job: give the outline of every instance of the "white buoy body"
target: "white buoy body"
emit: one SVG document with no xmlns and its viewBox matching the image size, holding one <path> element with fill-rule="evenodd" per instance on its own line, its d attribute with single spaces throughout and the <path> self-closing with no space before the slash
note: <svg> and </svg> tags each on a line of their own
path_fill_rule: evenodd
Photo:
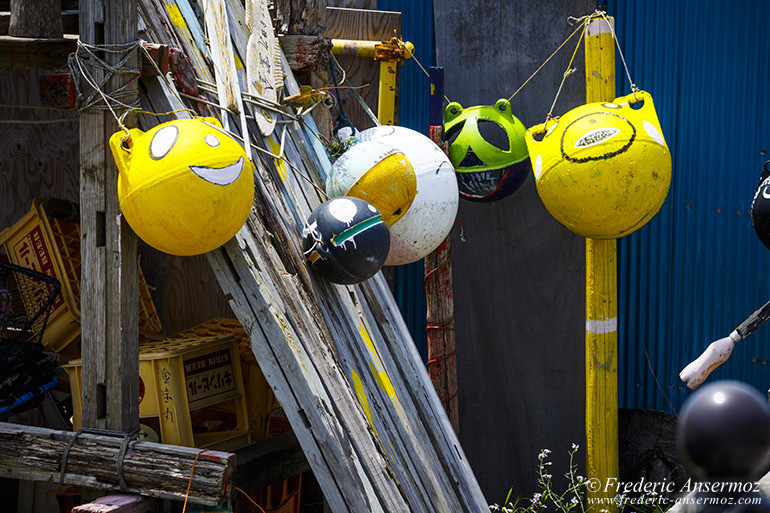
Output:
<svg viewBox="0 0 770 513">
<path fill-rule="evenodd" d="M 445 153 L 427 137 L 420 133 L 403 127 L 393 126 L 379 126 L 362 131 L 359 135 L 361 141 L 377 141 L 393 147 L 404 154 L 414 170 L 416 181 L 416 194 L 408 209 L 395 223 L 390 226 L 391 246 L 385 265 L 401 265 L 411 263 L 423 258 L 439 246 L 449 233 L 454 223 L 457 212 L 459 194 L 454 169 Z"/>
</svg>

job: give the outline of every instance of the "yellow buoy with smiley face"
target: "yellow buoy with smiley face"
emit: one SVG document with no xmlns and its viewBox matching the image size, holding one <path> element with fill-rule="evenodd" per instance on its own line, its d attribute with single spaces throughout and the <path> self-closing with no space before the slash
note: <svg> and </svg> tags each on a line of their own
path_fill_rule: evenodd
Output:
<svg viewBox="0 0 770 513">
<path fill-rule="evenodd" d="M 113 134 L 109 143 L 119 170 L 118 197 L 123 214 L 132 228 L 144 242 L 165 253 L 184 256 L 202 254 L 217 248 L 229 240 L 242 227 L 249 215 L 254 195 L 253 163 L 248 160 L 241 145 L 221 128 L 221 124 L 214 118 L 197 118 L 172 121 L 161 124 L 146 132 L 132 128 L 128 135 L 123 131 Z"/>
<path fill-rule="evenodd" d="M 589 104 L 573 109 L 561 117 L 530 128 L 525 135 L 538 193 L 546 207 L 556 220 L 574 232 L 585 237 L 604 239 L 616 238 L 630 234 L 643 226 L 659 211 L 666 197 L 670 185 L 672 168 L 670 151 L 664 139 L 651 96 L 647 92 L 639 91 L 610 102 Z"/>
</svg>

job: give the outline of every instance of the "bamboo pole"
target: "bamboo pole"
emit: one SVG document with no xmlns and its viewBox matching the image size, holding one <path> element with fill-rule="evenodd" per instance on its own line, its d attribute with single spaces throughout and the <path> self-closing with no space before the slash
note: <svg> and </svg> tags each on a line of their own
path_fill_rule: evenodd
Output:
<svg viewBox="0 0 770 513">
<path fill-rule="evenodd" d="M 586 238 L 586 461 L 588 478 L 596 478 L 601 485 L 599 491 L 592 494 L 597 497 L 603 497 L 602 491 L 609 478 L 618 478 L 618 395 L 617 372 L 617 274 L 616 239 L 603 240 Z M 586 102 L 612 101 L 615 97 L 615 59 L 614 42 L 608 23 L 604 18 L 590 21 L 585 34 Z M 609 18 L 609 23 L 614 23 L 614 18 Z"/>
</svg>

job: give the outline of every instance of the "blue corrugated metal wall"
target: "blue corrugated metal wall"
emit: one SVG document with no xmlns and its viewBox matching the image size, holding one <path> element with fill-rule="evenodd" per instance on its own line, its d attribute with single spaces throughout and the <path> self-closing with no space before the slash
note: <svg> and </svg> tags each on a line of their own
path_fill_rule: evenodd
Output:
<svg viewBox="0 0 770 513">
<path fill-rule="evenodd" d="M 620 407 L 677 410 L 690 391 L 680 384 L 678 372 L 714 340 L 728 335 L 738 324 L 770 298 L 770 252 L 755 238 L 749 212 L 761 166 L 769 157 L 762 154 L 770 149 L 770 101 L 765 90 L 770 82 L 770 64 L 766 28 L 770 15 L 770 1 L 725 2 L 714 0 L 650 1 L 608 0 L 608 13 L 616 17 L 616 31 L 635 84 L 652 93 L 673 161 L 673 182 L 663 209 L 648 226 L 619 242 L 619 367 Z M 738 345 L 729 361 L 716 370 L 710 379 L 729 378 L 743 380 L 764 391 L 770 384 L 770 326 Z M 618 94 L 627 94 L 630 86 L 617 59 Z"/>
<path fill-rule="evenodd" d="M 420 353 L 427 361 L 426 312 L 426 306 L 424 282 L 424 262 L 421 260 L 412 264 L 400 266 L 396 269 L 396 299 Z M 416 2 L 407 0 L 378 0 L 377 5 L 378 10 L 402 12 L 401 27 L 403 40 L 414 43 L 416 57 L 425 68 L 435 65 L 435 42 L 433 28 L 433 0 Z M 407 127 L 428 135 L 428 105 L 429 87 L 428 78 L 413 59 L 408 59 L 401 68 L 400 83 L 399 125 Z"/>
</svg>

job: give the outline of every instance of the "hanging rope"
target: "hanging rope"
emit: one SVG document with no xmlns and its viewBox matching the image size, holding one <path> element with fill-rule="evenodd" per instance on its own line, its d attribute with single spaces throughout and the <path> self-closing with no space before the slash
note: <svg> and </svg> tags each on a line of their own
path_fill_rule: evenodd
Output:
<svg viewBox="0 0 770 513">
<path fill-rule="evenodd" d="M 634 93 L 640 91 L 631 78 L 630 73 L 617 37 L 615 33 L 613 23 L 611 23 L 607 16 L 605 11 L 599 11 L 597 10 L 593 16 L 599 16 L 604 19 L 608 26 L 609 26 L 612 37 L 615 42 L 617 48 L 629 82 L 631 91 Z"/>
<path fill-rule="evenodd" d="M 129 85 L 142 75 L 138 67 L 130 67 L 128 62 L 136 49 L 142 44 L 140 40 L 123 44 L 113 44 L 91 45 L 78 40 L 76 51 L 69 56 L 68 63 L 69 69 L 76 87 L 78 100 L 77 113 L 89 110 L 109 110 L 118 122 L 122 129 L 127 130 L 123 124 L 123 120 L 128 112 L 141 110 L 137 90 L 129 89 Z M 103 90 L 115 76 L 123 78 L 121 85 L 108 93 Z M 99 54 L 112 56 L 117 60 L 117 64 L 111 64 L 99 56 Z M 100 70 L 103 74 L 101 81 L 97 82 L 93 75 L 91 70 Z M 81 87 L 81 80 L 89 86 L 91 92 L 87 94 Z M 115 111 L 124 111 L 119 117 Z"/>
<path fill-rule="evenodd" d="M 572 57 L 566 71 L 563 75 L 562 80 L 551 108 L 547 117 L 546 122 L 552 118 L 553 109 L 567 77 L 572 74 L 575 70 L 571 68 L 573 62 L 578 48 L 581 42 L 589 24 L 594 20 L 600 18 L 604 20 L 608 25 L 614 41 L 616 45 L 625 71 L 629 81 L 630 87 L 632 92 L 638 92 L 639 88 L 635 85 L 632 79 L 621 48 L 615 33 L 613 25 L 610 21 L 605 11 L 595 10 L 593 13 L 579 17 L 568 17 L 568 22 L 570 25 L 579 24 L 572 32 L 550 55 L 514 92 L 508 99 L 509 102 L 535 77 L 556 54 L 579 32 L 581 32 L 581 36 L 573 52 Z M 413 51 L 412 52 L 401 42 L 405 51 L 413 58 L 425 75 L 429 77 L 428 72 L 419 61 Z M 449 99 L 445 94 L 444 98 L 447 103 L 451 103 Z"/>
<path fill-rule="evenodd" d="M 563 74 L 561 82 L 557 91 L 550 109 L 546 117 L 545 124 L 552 118 L 552 114 L 559 96 L 562 90 L 564 84 L 568 76 L 577 71 L 571 67 L 573 63 L 584 34 L 587 27 L 587 22 L 584 21 L 581 25 L 582 29 L 581 36 L 576 45 L 571 58 L 564 73 Z"/>
<path fill-rule="evenodd" d="M 556 54 L 563 48 L 582 27 L 582 25 L 576 28 L 561 44 L 524 82 L 508 99 L 509 102 L 528 84 Z"/>
<path fill-rule="evenodd" d="M 352 86 L 346 77 L 346 73 L 343 67 L 339 63 L 334 55 L 330 53 L 332 60 L 335 64 L 343 73 L 343 79 L 339 82 L 342 84 L 347 84 L 348 88 L 352 90 L 354 97 L 375 126 L 381 126 L 379 119 L 374 114 L 362 97 L 357 91 L 358 87 Z"/>
<path fill-rule="evenodd" d="M 352 122 L 345 114 L 344 107 L 341 98 L 332 60 L 330 52 L 329 65 L 329 69 L 331 74 L 338 105 L 339 111 L 336 121 L 337 125 L 334 129 L 335 133 L 344 127 L 350 127 L 355 134 L 355 128 Z M 344 79 L 344 71 L 343 69 L 343 81 Z"/>
</svg>

